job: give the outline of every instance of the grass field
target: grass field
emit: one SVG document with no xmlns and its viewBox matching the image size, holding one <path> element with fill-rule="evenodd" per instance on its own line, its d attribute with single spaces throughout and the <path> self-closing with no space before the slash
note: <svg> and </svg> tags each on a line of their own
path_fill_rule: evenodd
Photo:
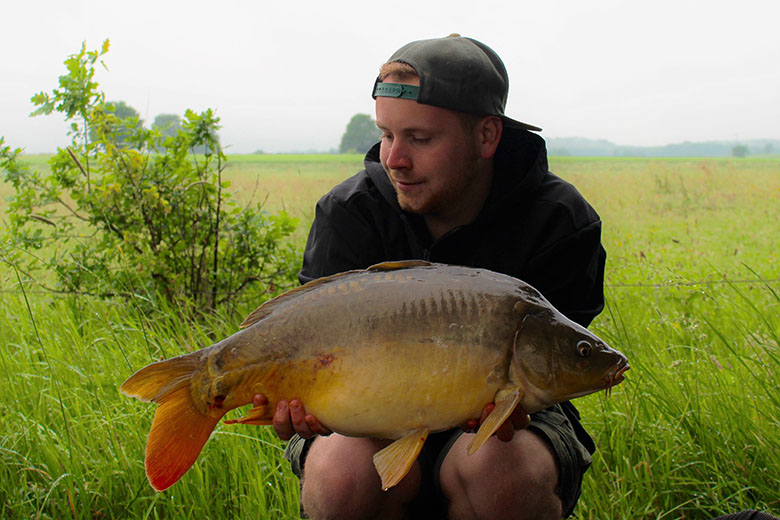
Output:
<svg viewBox="0 0 780 520">
<path fill-rule="evenodd" d="M 780 160 L 765 159 L 622 159 L 552 158 L 551 168 L 580 189 L 602 215 L 607 252 L 607 307 L 591 328 L 630 358 L 632 369 L 609 399 L 602 392 L 576 401 L 598 446 L 575 516 L 579 519 L 705 519 L 751 507 L 780 515 L 780 254 Z M 238 321 L 225 318 L 198 326 L 177 322 L 171 309 L 161 308 L 154 317 L 140 317 L 132 302 L 109 302 L 44 293 L 29 283 L 20 284 L 12 267 L 0 266 L 0 392 L 7 397 L 0 401 L 0 518 L 297 518 L 297 482 L 281 458 L 282 445 L 267 428 L 220 425 L 192 470 L 167 492 L 155 493 L 145 482 L 142 453 L 154 408 L 120 396 L 117 386 L 136 369 L 153 360 L 198 348 L 235 331 Z M 363 162 L 359 156 L 255 156 L 231 156 L 226 174 L 243 201 L 264 200 L 271 211 L 285 208 L 302 221 L 295 240 L 303 244 L 316 200 L 332 185 L 354 173 Z M 32 163 L 45 168 L 45 157 L 31 157 Z M 0 196 L 9 195 L 8 187 L 0 184 Z"/>
</svg>

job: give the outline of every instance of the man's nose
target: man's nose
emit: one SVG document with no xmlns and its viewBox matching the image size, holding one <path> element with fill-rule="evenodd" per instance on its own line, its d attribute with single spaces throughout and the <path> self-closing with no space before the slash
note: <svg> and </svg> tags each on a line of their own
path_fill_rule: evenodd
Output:
<svg viewBox="0 0 780 520">
<path fill-rule="evenodd" d="M 411 161 L 408 148 L 401 140 L 397 139 L 387 145 L 389 148 L 386 161 L 389 168 L 396 170 L 411 169 Z"/>
</svg>

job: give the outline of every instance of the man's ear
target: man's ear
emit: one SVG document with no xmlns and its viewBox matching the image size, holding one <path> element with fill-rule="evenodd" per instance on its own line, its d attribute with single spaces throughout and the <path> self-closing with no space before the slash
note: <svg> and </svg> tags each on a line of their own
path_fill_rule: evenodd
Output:
<svg viewBox="0 0 780 520">
<path fill-rule="evenodd" d="M 499 117 L 493 116 L 487 116 L 480 121 L 478 127 L 481 149 L 481 157 L 487 159 L 492 158 L 495 153 L 502 136 L 503 128 L 503 124 Z"/>
</svg>

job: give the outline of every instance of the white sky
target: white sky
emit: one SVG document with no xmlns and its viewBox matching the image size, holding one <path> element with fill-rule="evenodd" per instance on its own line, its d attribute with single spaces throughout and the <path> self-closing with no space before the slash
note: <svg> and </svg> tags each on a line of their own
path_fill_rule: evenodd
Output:
<svg viewBox="0 0 780 520">
<path fill-rule="evenodd" d="M 98 79 L 109 100 L 125 100 L 150 124 L 157 114 L 214 108 L 222 122 L 221 138 L 229 153 L 274 152 L 336 149 L 348 121 L 356 112 L 374 114 L 370 91 L 379 66 L 400 46 L 413 40 L 457 33 L 482 40 L 499 53 L 508 68 L 510 80 L 508 116 L 543 127 L 542 136 L 603 138 L 624 145 L 659 145 L 684 141 L 780 138 L 780 2 L 769 0 L 722 1 L 514 0 L 456 0 L 407 2 L 352 0 L 165 1 L 6 0 L 0 8 L 0 131 L 9 146 L 25 148 L 29 153 L 48 152 L 68 143 L 61 115 L 30 117 L 32 94 L 57 87 L 57 77 L 65 73 L 63 59 L 79 50 L 83 40 L 94 51 L 108 37 L 112 48 L 104 58 L 110 71 L 100 70 Z"/>
</svg>

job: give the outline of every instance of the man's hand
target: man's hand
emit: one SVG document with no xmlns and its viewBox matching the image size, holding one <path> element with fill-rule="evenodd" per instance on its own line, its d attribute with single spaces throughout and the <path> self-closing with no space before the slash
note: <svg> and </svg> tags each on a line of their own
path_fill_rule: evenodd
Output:
<svg viewBox="0 0 780 520">
<path fill-rule="evenodd" d="M 507 420 L 498 428 L 494 434 L 501 441 L 507 442 L 512 440 L 515 431 L 526 428 L 530 422 L 530 416 L 524 410 L 522 406 L 518 405 Z M 479 420 L 473 419 L 468 421 L 461 428 L 468 432 L 475 432 L 480 424 L 482 424 L 495 407 L 495 403 L 489 403 L 483 409 Z"/>
<path fill-rule="evenodd" d="M 296 433 L 303 438 L 310 438 L 316 435 L 328 435 L 333 432 L 326 428 L 311 414 L 307 414 L 302 402 L 298 399 L 293 399 L 288 402 L 287 400 L 280 400 L 277 405 L 273 419 L 273 427 L 278 436 L 283 440 L 289 440 Z M 268 405 L 268 400 L 266 396 L 262 394 L 256 394 L 253 398 L 253 404 L 256 408 Z"/>
</svg>

